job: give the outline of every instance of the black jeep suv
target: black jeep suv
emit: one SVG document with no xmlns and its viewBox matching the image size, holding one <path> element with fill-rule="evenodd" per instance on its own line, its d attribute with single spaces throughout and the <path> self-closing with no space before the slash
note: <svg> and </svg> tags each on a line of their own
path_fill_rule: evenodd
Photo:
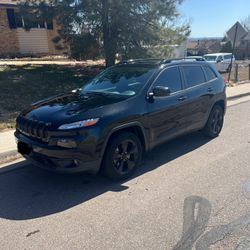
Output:
<svg viewBox="0 0 250 250">
<path fill-rule="evenodd" d="M 96 173 L 100 170 L 111 179 L 123 179 L 129 177 L 140 163 L 143 152 L 147 151 L 159 144 L 178 136 L 201 129 L 207 137 L 213 138 L 218 136 L 222 128 L 226 106 L 225 83 L 223 79 L 214 67 L 210 64 L 197 60 L 131 60 L 119 64 L 104 71 L 83 87 L 66 94 L 59 95 L 33 104 L 19 115 L 16 121 L 16 130 L 15 135 L 18 145 L 18 151 L 26 158 L 30 160 L 36 165 L 51 170 L 65 172 L 76 172 L 85 171 Z"/>
</svg>

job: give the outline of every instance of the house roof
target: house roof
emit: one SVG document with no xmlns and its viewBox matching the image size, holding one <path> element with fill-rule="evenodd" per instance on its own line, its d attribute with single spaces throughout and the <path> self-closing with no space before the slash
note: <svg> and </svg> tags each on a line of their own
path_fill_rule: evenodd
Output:
<svg viewBox="0 0 250 250">
<path fill-rule="evenodd" d="M 237 22 L 229 29 L 230 30 L 226 32 L 227 36 L 232 43 L 233 43 L 233 42 L 236 37 L 236 45 L 239 44 L 240 41 L 246 36 L 248 32 L 245 27 L 238 22 Z M 235 38 L 236 31 L 237 29 L 237 35 Z"/>
</svg>

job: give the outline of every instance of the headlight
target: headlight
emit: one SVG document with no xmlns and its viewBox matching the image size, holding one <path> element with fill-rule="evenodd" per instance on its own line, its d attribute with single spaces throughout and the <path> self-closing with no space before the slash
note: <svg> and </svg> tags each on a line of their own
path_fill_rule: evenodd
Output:
<svg viewBox="0 0 250 250">
<path fill-rule="evenodd" d="M 64 124 L 59 127 L 58 129 L 61 130 L 67 130 L 79 128 L 92 126 L 96 124 L 99 120 L 99 118 L 94 118 L 96 119 L 89 119 L 81 121 L 68 124 Z"/>
</svg>

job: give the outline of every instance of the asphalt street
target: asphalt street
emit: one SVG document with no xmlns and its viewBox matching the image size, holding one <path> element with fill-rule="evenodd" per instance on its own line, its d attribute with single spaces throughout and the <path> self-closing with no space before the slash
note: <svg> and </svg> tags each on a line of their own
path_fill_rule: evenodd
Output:
<svg viewBox="0 0 250 250">
<path fill-rule="evenodd" d="M 136 175 L 128 181 L 117 183 L 113 183 L 99 176 L 95 177 L 84 175 L 58 175 L 47 172 L 27 164 L 17 167 L 19 163 L 9 163 L 0 174 L 0 249 L 134 249 L 181 249 L 185 250 L 198 249 L 250 249 L 250 102 L 246 101 L 229 107 L 226 114 L 224 127 L 220 136 L 213 140 L 207 140 L 199 132 L 191 134 L 159 146 L 145 156 L 143 163 Z"/>
</svg>

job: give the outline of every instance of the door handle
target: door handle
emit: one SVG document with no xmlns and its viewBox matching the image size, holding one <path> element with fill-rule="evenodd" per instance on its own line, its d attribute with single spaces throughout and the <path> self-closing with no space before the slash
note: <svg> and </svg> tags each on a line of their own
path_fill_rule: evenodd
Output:
<svg viewBox="0 0 250 250">
<path fill-rule="evenodd" d="M 178 101 L 183 101 L 187 99 L 187 96 L 182 96 L 178 98 Z"/>
<path fill-rule="evenodd" d="M 207 90 L 207 92 L 213 92 L 213 88 L 211 87 L 210 86 Z"/>
</svg>

